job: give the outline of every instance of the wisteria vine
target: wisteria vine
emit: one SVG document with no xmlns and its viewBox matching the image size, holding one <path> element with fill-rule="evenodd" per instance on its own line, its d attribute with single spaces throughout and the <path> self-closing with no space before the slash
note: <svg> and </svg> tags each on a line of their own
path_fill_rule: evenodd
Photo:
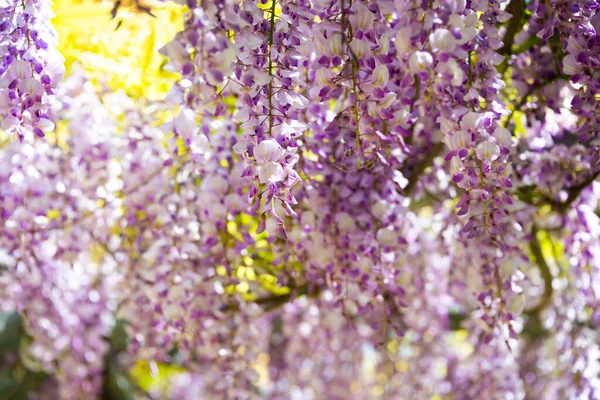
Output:
<svg viewBox="0 0 600 400">
<path fill-rule="evenodd" d="M 276 399 L 597 399 L 600 392 L 599 329 L 600 319 L 600 2 L 591 0 L 185 0 L 184 25 L 174 39 L 158 51 L 166 58 L 164 68 L 180 75 L 164 100 L 133 99 L 76 69 L 67 76 L 52 25 L 49 0 L 0 0 L 0 120 L 4 134 L 0 155 L 0 398 L 17 398 L 35 390 L 37 398 Z M 145 367 L 154 381 L 139 377 Z"/>
<path fill-rule="evenodd" d="M 49 97 L 55 94 L 57 86 L 65 74 L 64 59 L 56 49 L 56 33 L 50 23 L 53 13 L 50 0 L 32 1 L 17 0 L 13 1 L 3 1 L 0 5 L 0 51 L 2 55 L 0 69 L 1 129 L 7 133 L 16 133 L 21 140 L 28 134 L 43 137 L 45 133 L 54 129 L 54 124 L 48 116 L 49 108 Z"/>
</svg>

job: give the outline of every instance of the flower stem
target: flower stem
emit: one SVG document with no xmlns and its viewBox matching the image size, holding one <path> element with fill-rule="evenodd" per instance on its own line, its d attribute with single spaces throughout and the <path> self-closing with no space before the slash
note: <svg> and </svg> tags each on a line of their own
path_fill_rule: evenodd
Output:
<svg viewBox="0 0 600 400">
<path fill-rule="evenodd" d="M 272 133 L 273 121 L 273 107 L 272 103 L 273 89 L 273 70 L 272 49 L 274 37 L 275 19 L 276 0 L 271 0 L 270 17 L 270 27 L 268 41 L 268 74 L 270 78 L 268 88 L 268 105 L 269 133 L 270 137 Z"/>
</svg>

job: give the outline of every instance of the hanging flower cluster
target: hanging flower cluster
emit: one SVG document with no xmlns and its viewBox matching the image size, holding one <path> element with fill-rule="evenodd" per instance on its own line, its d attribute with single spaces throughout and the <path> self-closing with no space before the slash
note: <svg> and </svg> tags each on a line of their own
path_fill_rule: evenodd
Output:
<svg viewBox="0 0 600 400">
<path fill-rule="evenodd" d="M 56 33 L 49 20 L 54 16 L 50 1 L 40 0 L 32 0 L 24 1 L 16 0 L 0 2 L 0 52 L 2 56 L 0 66 L 0 107 L 1 129 L 10 134 L 16 133 L 21 141 L 28 134 L 43 137 L 45 133 L 54 129 L 54 123 L 48 118 L 49 106 L 49 98 L 56 93 L 57 85 L 63 78 L 65 72 L 63 56 L 55 49 L 57 40 Z"/>
</svg>

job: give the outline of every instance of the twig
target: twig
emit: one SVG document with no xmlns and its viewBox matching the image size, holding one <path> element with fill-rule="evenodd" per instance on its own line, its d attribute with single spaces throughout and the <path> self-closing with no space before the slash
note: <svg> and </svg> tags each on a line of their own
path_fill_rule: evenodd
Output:
<svg viewBox="0 0 600 400">
<path fill-rule="evenodd" d="M 268 104 L 269 108 L 268 112 L 269 126 L 269 137 L 272 133 L 273 123 L 273 107 L 272 103 L 273 91 L 273 70 L 272 49 L 274 38 L 275 20 L 275 16 L 276 0 L 271 0 L 271 5 L 270 26 L 268 40 L 268 73 L 269 77 L 268 94 Z"/>
<path fill-rule="evenodd" d="M 551 303 L 554 290 L 552 284 L 553 278 L 548 264 L 544 257 L 541 249 L 541 245 L 537 236 L 538 230 L 537 226 L 533 224 L 531 233 L 532 239 L 529 245 L 531 252 L 535 258 L 536 263 L 541 273 L 544 283 L 544 293 L 540 302 L 534 307 L 524 312 L 530 316 L 539 315 L 543 309 L 547 307 Z"/>
<path fill-rule="evenodd" d="M 567 200 L 563 203 L 558 203 L 556 209 L 559 213 L 564 214 L 568 211 L 573 202 L 577 199 L 584 189 L 594 182 L 596 178 L 600 175 L 600 170 L 595 173 L 589 178 L 578 185 L 574 186 L 569 189 L 569 194 Z"/>
<path fill-rule="evenodd" d="M 563 202 L 558 201 L 541 193 L 535 197 L 527 193 L 530 190 L 535 190 L 535 186 L 528 186 L 522 189 L 518 189 L 515 193 L 519 199 L 524 202 L 536 206 L 545 205 L 550 205 L 553 210 L 563 215 L 569 211 L 570 207 L 577 199 L 583 190 L 595 181 L 598 176 L 600 176 L 600 172 L 599 170 L 581 183 L 567 189 L 568 195 L 567 199 Z"/>
<path fill-rule="evenodd" d="M 512 16 L 503 39 L 504 45 L 498 52 L 503 55 L 509 57 L 512 53 L 512 46 L 515 37 L 521 26 L 521 20 L 524 13 L 525 5 L 525 0 L 512 0 L 506 9 Z"/>
</svg>

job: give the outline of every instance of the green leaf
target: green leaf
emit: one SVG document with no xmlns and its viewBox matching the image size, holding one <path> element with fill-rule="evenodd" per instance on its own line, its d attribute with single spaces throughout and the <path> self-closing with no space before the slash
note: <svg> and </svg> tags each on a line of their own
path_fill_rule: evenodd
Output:
<svg viewBox="0 0 600 400">
<path fill-rule="evenodd" d="M 119 352 L 125 351 L 129 343 L 130 338 L 125 328 L 128 321 L 119 318 L 116 322 L 111 334 L 110 338 L 106 338 L 110 344 L 111 349 L 106 358 L 106 364 L 104 374 L 104 384 L 102 396 L 102 400 L 134 400 L 137 388 L 131 380 L 129 375 L 125 368 L 121 365 L 118 359 Z"/>
<path fill-rule="evenodd" d="M 521 334 L 529 337 L 533 339 L 546 337 L 549 335 L 549 331 L 537 320 L 533 319 L 529 319 L 524 327 Z"/>
<path fill-rule="evenodd" d="M 0 312 L 0 354 L 18 350 L 22 331 L 22 318 L 18 312 Z"/>
<path fill-rule="evenodd" d="M 450 310 L 448 317 L 450 328 L 450 330 L 454 331 L 461 330 L 462 328 L 462 322 L 467 319 L 467 315 L 457 310 Z"/>
<path fill-rule="evenodd" d="M 550 46 L 550 48 L 553 54 L 554 58 L 558 60 L 562 60 L 564 57 L 564 53 L 562 49 L 561 39 L 560 34 L 556 33 L 548 39 Z"/>
<path fill-rule="evenodd" d="M 26 336 L 24 336 L 21 341 L 19 347 L 19 354 L 20 362 L 27 370 L 35 372 L 42 372 L 43 370 L 40 360 L 31 353 L 30 350 L 32 339 Z"/>
<path fill-rule="evenodd" d="M 104 392 L 102 398 L 105 400 L 135 400 L 134 391 L 134 387 L 130 380 L 128 375 L 115 359 L 110 359 L 107 364 L 105 378 Z"/>
<path fill-rule="evenodd" d="M 125 325 L 128 323 L 124 320 L 120 319 L 121 320 L 117 320 L 112 332 L 110 340 L 111 348 L 116 352 L 125 351 L 129 343 L 130 338 L 125 329 Z"/>
<path fill-rule="evenodd" d="M 35 392 L 47 377 L 47 374 L 43 372 L 35 372 L 27 370 L 23 378 L 13 390 L 6 398 L 8 400 L 26 400 L 30 398 L 29 393 Z M 2 397 L 3 399 L 6 397 Z"/>
<path fill-rule="evenodd" d="M 6 370 L 0 374 L 0 398 L 8 398 L 8 395 L 13 392 L 13 390 L 19 385 L 15 378 L 12 370 Z"/>
</svg>

